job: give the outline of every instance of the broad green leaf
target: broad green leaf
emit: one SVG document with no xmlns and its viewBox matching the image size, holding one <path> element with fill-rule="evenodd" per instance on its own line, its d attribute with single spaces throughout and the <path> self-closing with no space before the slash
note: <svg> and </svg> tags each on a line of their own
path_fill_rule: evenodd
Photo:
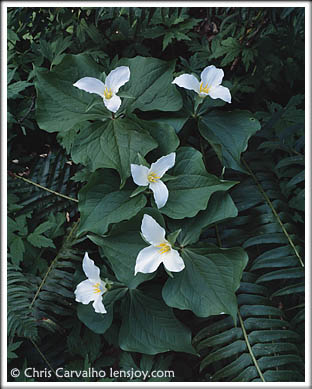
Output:
<svg viewBox="0 0 312 389">
<path fill-rule="evenodd" d="M 111 117 L 111 113 L 106 109 L 100 96 L 88 93 L 73 86 L 75 82 L 84 77 L 91 77 L 100 78 L 101 70 L 97 64 L 88 56 L 83 54 L 77 55 L 66 55 L 61 63 L 55 67 L 52 71 L 48 72 L 36 71 L 36 77 L 35 84 L 37 91 L 37 105 L 36 114 L 39 127 L 49 132 L 57 132 L 69 130 L 76 124 L 88 120 L 97 120 L 101 121 L 106 118 Z M 96 98 L 101 104 L 92 107 L 88 112 L 87 109 Z"/>
<path fill-rule="evenodd" d="M 127 300 L 123 300 L 122 311 L 122 323 L 119 336 L 119 342 L 121 349 L 127 351 L 138 352 L 151 355 L 163 352 L 172 351 L 189 352 L 187 353 L 196 354 L 191 344 L 191 332 L 181 323 L 176 318 L 173 313 L 172 309 L 165 305 L 160 296 L 151 296 L 144 292 L 139 290 L 130 290 Z"/>
<path fill-rule="evenodd" d="M 78 196 L 79 202 L 79 209 L 81 216 L 81 221 L 79 227 L 79 233 L 89 231 L 98 234 L 105 234 L 110 224 L 130 219 L 138 213 L 146 205 L 146 198 L 143 194 L 130 198 L 133 188 L 125 188 L 122 190 L 119 189 L 119 179 L 116 173 L 110 169 L 101 169 L 93 173 L 88 183 L 80 191 Z"/>
<path fill-rule="evenodd" d="M 249 111 L 236 111 L 230 112 L 216 111 L 212 111 L 200 117 L 199 124 L 199 130 L 201 134 L 211 145 L 214 149 L 223 166 L 246 173 L 246 170 L 240 161 L 241 155 L 247 148 L 250 137 L 256 133 L 260 128 L 260 123 L 252 115 Z"/>
<path fill-rule="evenodd" d="M 158 117 L 158 121 L 169 125 L 173 127 L 176 133 L 179 133 L 188 119 L 189 119 L 189 117 L 184 111 L 181 111 L 172 113 L 168 114 L 160 115 Z"/>
<path fill-rule="evenodd" d="M 157 147 L 157 143 L 145 128 L 138 125 L 133 121 L 126 118 L 120 119 L 108 120 L 103 123 L 98 121 L 88 126 L 83 125 L 79 133 L 75 138 L 72 147 L 71 153 L 74 162 L 83 164 L 89 166 L 92 171 L 102 167 L 115 169 L 119 172 L 121 179 L 121 187 L 130 174 L 130 164 L 137 162 L 137 153 L 139 152 L 144 156 L 151 150 Z"/>
<path fill-rule="evenodd" d="M 173 76 L 173 72 L 175 68 L 175 61 L 169 62 L 154 58 L 147 58 L 139 56 L 130 59 L 124 58 L 118 62 L 118 66 L 129 66 L 130 70 L 130 79 L 124 88 L 124 92 L 136 98 L 134 99 L 124 99 L 120 111 L 126 108 L 127 112 L 131 112 L 137 109 L 144 111 L 158 110 L 163 111 L 178 111 L 182 106 L 182 100 L 180 95 L 172 84 Z"/>
<path fill-rule="evenodd" d="M 239 286 L 242 273 L 247 263 L 248 259 L 246 252 L 240 248 L 223 249 L 210 245 L 202 248 L 195 247 L 182 249 L 181 255 L 185 263 L 185 269 L 180 272 L 175 274 L 173 279 L 168 279 L 164 286 L 162 294 L 165 301 L 169 306 L 181 309 L 187 309 L 192 310 L 198 317 L 207 317 L 211 315 L 217 315 L 223 312 L 232 316 L 235 322 L 237 311 L 237 303 L 235 293 Z"/>
<path fill-rule="evenodd" d="M 105 237 L 100 237 L 89 235 L 89 238 L 96 244 L 101 247 L 103 254 L 107 257 L 118 280 L 126 285 L 130 288 L 135 288 L 143 282 L 154 277 L 156 272 L 149 274 L 138 273 L 135 277 L 134 274 L 136 259 L 140 250 L 147 246 L 140 234 L 142 220 L 144 214 L 149 214 L 160 224 L 164 226 L 164 222 L 160 213 L 156 209 L 146 208 L 139 212 L 139 214 L 129 221 L 121 223 L 113 227 L 109 235 Z"/>
<path fill-rule="evenodd" d="M 116 300 L 121 298 L 125 293 L 127 289 L 114 289 L 116 290 L 109 291 L 104 294 L 102 298 L 104 306 L 107 312 L 103 314 L 101 313 L 96 313 L 91 303 L 87 304 L 87 305 L 79 303 L 77 307 L 77 314 L 79 319 L 91 330 L 96 333 L 101 334 L 105 333 L 106 331 L 111 325 L 113 318 L 113 305 Z"/>
<path fill-rule="evenodd" d="M 154 138 L 158 145 L 157 149 L 153 150 L 152 154 L 158 158 L 162 156 L 167 155 L 172 152 L 176 150 L 179 145 L 179 139 L 175 132 L 174 128 L 171 126 L 158 120 L 153 120 L 149 121 L 138 119 L 134 114 L 129 117 L 137 130 L 146 131 Z"/>
<path fill-rule="evenodd" d="M 202 158 L 202 154 L 198 151 L 189 147 L 182 147 L 177 150 L 175 166 L 169 172 L 170 175 L 177 177 L 177 179 L 166 182 L 169 192 L 169 197 L 167 203 L 160 211 L 170 217 L 176 219 L 181 219 L 187 217 L 193 217 L 200 211 L 206 209 L 209 200 L 212 194 L 218 191 L 225 191 L 231 188 L 237 182 L 222 180 L 211 174 L 206 171 Z"/>
<path fill-rule="evenodd" d="M 224 192 L 216 192 L 210 198 L 207 209 L 198 213 L 195 217 L 187 219 L 181 221 L 177 220 L 170 221 L 169 226 L 173 229 L 181 228 L 182 230 L 178 238 L 179 243 L 184 246 L 195 243 L 198 241 L 203 228 L 207 227 L 211 225 L 232 217 L 236 217 L 238 213 L 236 206 L 228 193 Z"/>
</svg>

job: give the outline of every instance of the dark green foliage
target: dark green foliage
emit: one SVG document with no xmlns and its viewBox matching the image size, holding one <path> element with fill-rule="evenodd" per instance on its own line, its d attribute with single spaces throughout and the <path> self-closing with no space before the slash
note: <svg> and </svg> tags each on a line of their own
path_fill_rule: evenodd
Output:
<svg viewBox="0 0 312 389">
<path fill-rule="evenodd" d="M 305 315 L 304 246 L 304 142 L 304 7 L 26 7 L 7 8 L 8 34 L 8 256 L 7 273 L 8 339 L 8 370 L 18 367 L 22 372 L 18 380 L 8 376 L 9 381 L 40 382 L 140 382 L 144 377 L 130 377 L 132 371 L 173 371 L 171 376 L 146 377 L 145 381 L 222 382 L 304 382 Z M 139 233 L 143 214 L 149 214 L 166 229 L 168 239 L 181 253 L 188 269 L 180 273 L 166 272 L 162 264 L 153 274 L 133 273 L 137 253 L 147 245 Z M 130 67 L 132 78 L 121 88 L 122 106 L 115 117 L 104 107 L 99 97 L 74 88 L 72 84 L 82 77 L 93 76 L 103 80 L 111 70 L 121 65 Z M 166 206 L 158 210 L 149 187 L 135 186 L 130 174 L 130 162 L 148 166 L 162 155 L 177 152 L 177 163 L 163 178 L 171 194 Z M 111 282 L 111 289 L 102 296 L 108 315 L 100 317 L 91 306 L 75 302 L 74 289 L 86 277 L 80 266 L 86 250 Z M 199 77 L 203 68 L 212 64 L 224 70 L 223 85 L 230 89 L 232 100 L 231 106 L 219 99 L 195 99 L 195 93 L 172 85 L 173 77 L 186 73 Z M 105 377 L 55 377 L 55 370 L 60 367 L 72 371 L 93 368 L 107 372 Z M 50 376 L 29 378 L 22 371 L 28 367 L 52 371 Z M 110 369 L 126 371 L 124 376 L 109 376 Z"/>
<path fill-rule="evenodd" d="M 248 382 L 252 381 L 262 381 L 261 376 L 267 381 L 304 381 L 304 374 L 302 370 L 302 360 L 297 345 L 300 336 L 292 329 L 290 324 L 285 319 L 281 310 L 272 304 L 268 298 L 269 292 L 267 288 L 257 285 L 257 276 L 252 273 L 244 273 L 241 286 L 237 293 L 238 297 L 240 321 L 238 326 L 234 328 L 232 318 L 228 317 L 207 325 L 195 336 L 194 341 L 197 349 L 203 357 L 200 367 L 204 372 L 209 367 L 207 374 L 212 381 Z"/>
<path fill-rule="evenodd" d="M 231 247 L 232 243 L 241 244 L 248 250 L 250 260 L 248 268 L 250 272 L 244 274 L 238 294 L 239 312 L 243 320 L 238 327 L 234 327 L 232 319 L 228 317 L 215 323 L 211 320 L 195 337 L 195 344 L 204 357 L 201 363 L 201 368 L 207 370 L 206 377 L 216 381 L 304 381 L 303 359 L 304 353 L 304 266 L 303 260 L 304 242 L 297 231 L 304 231 L 304 198 L 293 201 L 299 192 L 304 197 L 303 181 L 292 178 L 304 173 L 302 138 L 304 134 L 304 115 L 302 110 L 295 108 L 301 101 L 299 96 L 290 101 L 284 109 L 280 105 L 272 116 L 266 115 L 262 129 L 257 135 L 262 142 L 257 146 L 258 151 L 251 151 L 245 154 L 244 163 L 251 176 L 241 181 L 232 192 L 233 199 L 238 208 L 238 217 L 218 229 L 219 240 L 223 245 Z M 261 373 L 256 368 L 241 327 L 244 326 L 253 353 Z M 207 231 L 206 239 L 214 231 Z M 263 160 L 263 150 L 267 151 Z"/>
</svg>

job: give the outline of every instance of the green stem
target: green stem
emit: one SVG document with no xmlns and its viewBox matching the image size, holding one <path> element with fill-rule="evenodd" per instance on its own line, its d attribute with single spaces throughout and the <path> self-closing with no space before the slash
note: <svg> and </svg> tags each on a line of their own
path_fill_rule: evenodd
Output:
<svg viewBox="0 0 312 389">
<path fill-rule="evenodd" d="M 282 221 L 281 220 L 272 203 L 267 195 L 263 189 L 261 185 L 249 166 L 246 161 L 242 158 L 242 160 L 244 164 L 254 180 L 259 190 L 268 204 L 281 227 L 282 230 L 287 238 L 297 257 L 302 267 L 304 267 L 304 264 L 300 255 L 295 246 L 295 245 L 292 240 L 284 226 Z"/>
<path fill-rule="evenodd" d="M 68 200 L 73 201 L 78 203 L 78 200 L 62 194 L 54 191 L 43 186 L 30 180 L 20 176 L 14 173 L 13 172 L 13 176 L 22 180 L 37 187 L 41 189 L 49 192 L 57 196 L 64 198 Z"/>
<path fill-rule="evenodd" d="M 241 316 L 239 311 L 238 310 L 238 315 L 243 333 L 247 347 L 249 351 L 250 355 L 257 370 L 262 381 L 265 382 L 266 382 L 264 378 L 260 368 L 254 355 L 250 344 L 249 342 L 247 333 L 244 326 L 243 320 Z"/>
<path fill-rule="evenodd" d="M 55 371 L 49 362 L 39 348 L 36 343 L 32 340 L 31 341 L 33 345 L 36 349 L 42 358 L 50 369 L 54 374 L 57 378 L 57 375 Z"/>
</svg>

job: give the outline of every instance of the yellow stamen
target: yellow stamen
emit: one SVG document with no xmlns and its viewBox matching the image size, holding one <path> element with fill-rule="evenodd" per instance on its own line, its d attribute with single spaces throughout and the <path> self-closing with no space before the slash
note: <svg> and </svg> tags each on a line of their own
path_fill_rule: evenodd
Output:
<svg viewBox="0 0 312 389">
<path fill-rule="evenodd" d="M 110 87 L 108 90 L 107 86 L 104 91 L 104 96 L 106 99 L 110 99 L 113 95 L 113 93 Z"/>
<path fill-rule="evenodd" d="M 151 182 L 157 182 L 158 178 L 159 179 L 161 178 L 154 173 L 149 173 L 147 179 L 148 177 L 148 181 Z"/>
<path fill-rule="evenodd" d="M 203 84 L 203 82 L 201 82 L 200 87 L 200 92 L 203 92 L 208 94 L 210 89 L 212 88 L 210 86 L 209 88 L 207 83 L 204 87 Z"/>
<path fill-rule="evenodd" d="M 101 293 L 101 289 L 99 281 L 98 283 L 97 283 L 93 285 L 94 293 Z"/>
<path fill-rule="evenodd" d="M 160 248 L 160 254 L 163 254 L 171 250 L 171 245 L 168 243 L 162 243 L 156 246 L 156 247 Z"/>
</svg>

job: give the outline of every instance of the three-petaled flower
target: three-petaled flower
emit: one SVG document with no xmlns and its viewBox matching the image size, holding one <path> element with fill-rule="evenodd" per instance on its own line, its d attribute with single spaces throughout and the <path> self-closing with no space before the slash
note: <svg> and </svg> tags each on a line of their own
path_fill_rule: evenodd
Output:
<svg viewBox="0 0 312 389">
<path fill-rule="evenodd" d="M 202 71 L 201 76 L 201 82 L 193 75 L 189 74 L 183 74 L 175 78 L 172 83 L 184 88 L 190 90 L 197 92 L 200 97 L 205 97 L 209 95 L 213 100 L 219 98 L 231 104 L 231 95 L 229 89 L 221 85 L 224 74 L 223 70 L 217 68 L 213 65 L 207 67 Z"/>
<path fill-rule="evenodd" d="M 175 163 L 175 153 L 173 152 L 166 156 L 159 158 L 156 162 L 152 163 L 150 168 L 142 165 L 131 164 L 131 173 L 134 181 L 137 185 L 142 186 L 148 186 L 153 192 L 155 201 L 158 208 L 162 208 L 166 203 L 168 199 L 169 193 L 167 188 L 165 184 L 160 180 L 167 170 L 173 167 Z"/>
<path fill-rule="evenodd" d="M 92 305 L 96 313 L 107 313 L 102 301 L 102 296 L 107 290 L 106 285 L 100 278 L 100 269 L 95 265 L 93 260 L 89 258 L 88 254 L 86 251 L 83 261 L 82 265 L 84 272 L 88 279 L 85 280 L 78 284 L 74 292 L 76 297 L 76 301 L 84 304 L 88 304 L 93 301 Z"/>
<path fill-rule="evenodd" d="M 116 95 L 118 92 L 120 87 L 129 81 L 130 77 L 130 71 L 129 67 L 125 66 L 120 66 L 110 72 L 106 78 L 104 84 L 101 80 L 91 77 L 84 77 L 72 85 L 87 92 L 97 94 L 103 98 L 104 104 L 109 111 L 116 113 L 120 107 L 121 103 L 120 97 Z"/>
<path fill-rule="evenodd" d="M 139 272 L 144 273 L 151 273 L 155 271 L 162 262 L 168 271 L 179 272 L 183 270 L 185 266 L 182 258 L 177 250 L 173 249 L 171 244 L 165 238 L 165 230 L 149 215 L 145 214 L 142 221 L 141 230 L 143 236 L 146 241 L 151 244 L 151 245 L 141 250 L 137 256 L 134 275 Z"/>
</svg>

